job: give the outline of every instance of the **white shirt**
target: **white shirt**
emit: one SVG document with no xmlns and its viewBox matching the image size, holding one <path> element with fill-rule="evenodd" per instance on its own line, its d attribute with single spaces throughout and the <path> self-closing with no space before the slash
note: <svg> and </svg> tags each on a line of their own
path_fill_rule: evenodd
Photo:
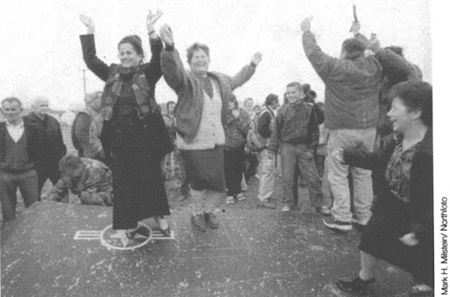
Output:
<svg viewBox="0 0 450 297">
<path fill-rule="evenodd" d="M 16 144 L 22 136 L 24 132 L 24 122 L 22 121 L 19 125 L 15 126 L 6 121 L 6 127 L 9 134 Z"/>
</svg>

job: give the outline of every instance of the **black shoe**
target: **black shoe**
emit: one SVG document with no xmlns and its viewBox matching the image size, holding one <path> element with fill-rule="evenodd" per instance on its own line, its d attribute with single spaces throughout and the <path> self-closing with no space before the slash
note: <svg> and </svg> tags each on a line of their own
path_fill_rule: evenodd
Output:
<svg viewBox="0 0 450 297">
<path fill-rule="evenodd" d="M 268 199 L 267 199 L 263 201 L 262 202 L 258 200 L 257 203 L 257 205 L 263 207 L 271 209 L 275 209 L 276 207 L 276 205 L 275 204 L 268 201 Z"/>
<path fill-rule="evenodd" d="M 207 212 L 209 213 L 204 213 L 204 216 L 206 223 L 209 227 L 213 229 L 217 229 L 219 227 L 219 223 L 217 219 L 217 218 L 213 212 Z"/>
<path fill-rule="evenodd" d="M 203 215 L 201 214 L 197 214 L 199 215 L 195 215 L 191 216 L 191 223 L 195 228 L 197 230 L 201 232 L 205 232 L 206 230 L 206 223 Z"/>
<path fill-rule="evenodd" d="M 140 226 L 133 230 L 128 230 L 126 233 L 128 238 L 131 239 L 132 239 L 138 234 L 145 237 L 149 237 L 150 235 L 150 231 L 145 227 L 141 225 Z"/>
<path fill-rule="evenodd" d="M 344 222 L 334 219 L 336 218 L 331 217 L 327 217 L 323 219 L 323 224 L 328 228 L 333 231 L 338 232 L 344 232 L 351 231 L 352 229 L 352 224 L 349 222 Z"/>
<path fill-rule="evenodd" d="M 349 281 L 339 280 L 337 284 L 337 285 L 342 291 L 356 293 L 361 295 L 365 295 L 369 294 L 370 290 L 369 289 L 369 285 L 373 283 L 375 281 L 375 277 L 365 281 L 359 277 L 351 281 Z"/>
</svg>

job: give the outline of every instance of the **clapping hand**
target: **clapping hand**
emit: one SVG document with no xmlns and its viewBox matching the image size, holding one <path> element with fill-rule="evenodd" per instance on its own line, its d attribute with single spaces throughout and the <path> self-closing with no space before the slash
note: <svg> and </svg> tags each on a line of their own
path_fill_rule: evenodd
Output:
<svg viewBox="0 0 450 297">
<path fill-rule="evenodd" d="M 146 22 L 148 33 L 150 33 L 154 32 L 154 26 L 157 21 L 162 15 L 163 14 L 161 10 L 158 9 L 154 15 L 150 9 L 149 12 L 147 15 Z"/>
<path fill-rule="evenodd" d="M 254 54 L 251 61 L 253 64 L 258 65 L 262 60 L 262 54 L 259 52 L 258 52 Z"/>
<path fill-rule="evenodd" d="M 240 114 L 240 111 L 236 109 L 233 109 L 232 111 L 232 115 L 236 118 L 238 118 Z"/>
<path fill-rule="evenodd" d="M 160 35 L 162 40 L 166 46 L 173 46 L 174 42 L 173 35 L 171 28 L 166 24 L 165 24 L 161 27 L 160 31 Z"/>
<path fill-rule="evenodd" d="M 415 234 L 413 233 L 408 233 L 399 238 L 402 243 L 410 247 L 417 245 L 419 241 L 418 240 L 415 236 Z"/>
<path fill-rule="evenodd" d="M 95 29 L 95 25 L 93 21 L 90 17 L 86 16 L 87 15 L 80 14 L 79 17 L 81 21 L 87 28 L 87 34 L 94 34 Z"/>
</svg>

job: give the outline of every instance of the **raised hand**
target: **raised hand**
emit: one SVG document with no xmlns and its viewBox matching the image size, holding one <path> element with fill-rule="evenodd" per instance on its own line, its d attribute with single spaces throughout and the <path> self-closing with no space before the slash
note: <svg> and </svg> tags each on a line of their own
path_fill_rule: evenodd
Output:
<svg viewBox="0 0 450 297">
<path fill-rule="evenodd" d="M 151 33 L 153 30 L 154 32 L 154 26 L 157 21 L 162 15 L 163 14 L 162 11 L 158 9 L 154 15 L 150 9 L 148 15 L 147 13 L 146 23 L 148 32 Z"/>
<path fill-rule="evenodd" d="M 313 18 L 314 17 L 310 16 L 306 18 L 302 21 L 300 26 L 302 31 L 305 33 L 305 32 L 309 32 L 311 28 L 311 22 Z"/>
<path fill-rule="evenodd" d="M 79 17 L 81 21 L 87 28 L 87 34 L 93 34 L 95 31 L 95 25 L 93 21 L 90 17 L 86 16 L 87 15 L 80 14 Z"/>
<path fill-rule="evenodd" d="M 174 42 L 173 35 L 171 28 L 166 24 L 165 24 L 161 27 L 160 31 L 160 35 L 162 40 L 166 46 L 173 46 Z"/>
<path fill-rule="evenodd" d="M 252 63 L 256 65 L 258 65 L 262 60 L 262 54 L 259 52 L 258 52 L 254 54 L 251 60 Z"/>
<path fill-rule="evenodd" d="M 357 21 L 353 21 L 351 27 L 351 32 L 355 35 L 359 33 L 360 31 L 361 26 L 359 22 Z"/>
</svg>

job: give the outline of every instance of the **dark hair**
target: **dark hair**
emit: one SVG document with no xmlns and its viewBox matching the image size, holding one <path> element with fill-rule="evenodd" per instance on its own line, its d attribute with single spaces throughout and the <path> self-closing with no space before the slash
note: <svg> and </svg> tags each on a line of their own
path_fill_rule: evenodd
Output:
<svg viewBox="0 0 450 297">
<path fill-rule="evenodd" d="M 296 87 L 299 91 L 303 91 L 302 85 L 298 82 L 294 81 L 295 82 L 291 82 L 287 84 L 286 88 L 291 87 Z"/>
<path fill-rule="evenodd" d="M 208 57 L 210 52 L 209 48 L 207 45 L 196 42 L 189 47 L 187 49 L 187 55 L 188 63 L 190 64 L 192 58 L 195 51 L 201 50 L 205 52 Z"/>
<path fill-rule="evenodd" d="M 306 83 L 302 85 L 302 87 L 303 93 L 308 94 L 310 91 L 311 93 L 311 88 L 310 84 Z"/>
<path fill-rule="evenodd" d="M 278 96 L 274 94 L 272 94 L 272 93 L 268 95 L 265 100 L 265 105 L 268 106 L 273 104 L 274 102 L 279 100 Z"/>
<path fill-rule="evenodd" d="M 73 155 L 66 155 L 60 160 L 58 164 L 58 168 L 61 173 L 66 173 L 64 172 L 71 171 L 69 172 L 76 170 L 82 163 L 82 161 L 80 157 Z"/>
<path fill-rule="evenodd" d="M 8 98 L 4 98 L 1 103 L 1 106 L 3 106 L 3 104 L 7 102 L 9 103 L 16 102 L 22 110 L 22 103 L 18 98 L 14 97 L 6 97 Z"/>
<path fill-rule="evenodd" d="M 234 103 L 235 108 L 239 108 L 239 104 L 236 96 L 232 93 L 230 98 L 229 103 Z"/>
<path fill-rule="evenodd" d="M 122 44 L 127 43 L 131 44 L 134 49 L 138 55 L 144 56 L 141 38 L 137 35 L 128 35 L 121 39 L 118 44 L 118 50 Z"/>
<path fill-rule="evenodd" d="M 419 110 L 422 112 L 420 117 L 423 123 L 428 127 L 432 127 L 432 87 L 429 83 L 421 81 L 405 81 L 407 82 L 402 82 L 392 87 L 388 94 L 388 99 L 389 97 L 391 103 L 394 98 L 398 97 L 408 109 L 410 111 L 415 111 Z"/>
<path fill-rule="evenodd" d="M 397 54 L 398 55 L 403 57 L 403 48 L 399 46 L 389 46 L 384 48 L 387 50 L 390 50 Z"/>
<path fill-rule="evenodd" d="M 342 49 L 345 50 L 346 54 L 345 58 L 351 60 L 359 57 L 363 55 L 367 47 L 366 46 L 363 42 L 355 38 L 349 38 L 344 41 L 342 45 Z"/>
</svg>

